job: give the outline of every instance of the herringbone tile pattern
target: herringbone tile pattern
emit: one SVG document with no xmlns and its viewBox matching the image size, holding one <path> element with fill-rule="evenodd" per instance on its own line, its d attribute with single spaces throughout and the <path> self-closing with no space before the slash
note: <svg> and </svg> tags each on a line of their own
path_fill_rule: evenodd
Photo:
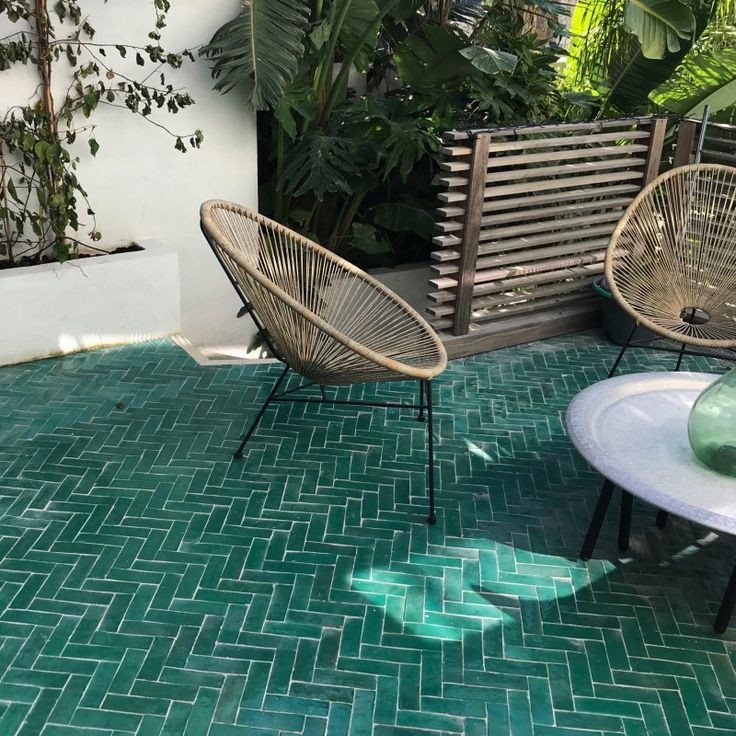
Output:
<svg viewBox="0 0 736 736">
<path fill-rule="evenodd" d="M 407 412 L 282 404 L 268 413 L 242 462 L 229 459 L 243 425 L 267 394 L 278 367 L 202 369 L 167 341 L 0 369 L 0 736 L 294 736 L 357 736 L 424 733 L 531 736 L 714 736 L 736 733 L 736 636 L 712 636 L 710 625 L 735 552 L 729 542 L 678 520 L 664 533 L 654 528 L 652 510 L 637 506 L 631 559 L 616 559 L 612 518 L 590 564 L 575 558 L 600 480 L 570 448 L 560 419 L 573 394 L 604 375 L 615 351 L 593 334 L 497 352 L 454 364 L 438 382 L 439 524 L 425 526 L 424 427 Z M 632 351 L 627 369 L 666 367 L 672 357 Z M 363 396 L 401 397 L 412 384 L 362 389 Z"/>
</svg>

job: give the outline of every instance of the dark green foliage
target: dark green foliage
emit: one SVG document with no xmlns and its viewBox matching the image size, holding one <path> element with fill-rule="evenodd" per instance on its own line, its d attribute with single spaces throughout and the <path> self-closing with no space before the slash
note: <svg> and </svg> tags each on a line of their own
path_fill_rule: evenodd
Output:
<svg viewBox="0 0 736 736">
<path fill-rule="evenodd" d="M 469 124 L 484 126 L 528 122 L 557 112 L 560 106 L 552 67 L 560 53 L 549 40 L 541 40 L 524 26 L 529 16 L 503 0 L 432 0 L 319 0 L 288 3 L 288 22 L 282 26 L 283 43 L 268 45 L 271 31 L 253 22 L 258 12 L 268 17 L 277 0 L 248 0 L 239 17 L 219 30 L 204 52 L 212 64 L 218 90 L 237 88 L 251 107 L 260 110 L 259 133 L 262 211 L 365 266 L 427 259 L 432 235 L 436 194 L 432 187 L 442 130 Z M 527 5 L 540 13 L 564 9 L 550 0 L 538 0 Z M 262 53 L 246 53 L 246 41 L 255 39 Z M 356 81 L 366 91 L 349 88 Z"/>
</svg>

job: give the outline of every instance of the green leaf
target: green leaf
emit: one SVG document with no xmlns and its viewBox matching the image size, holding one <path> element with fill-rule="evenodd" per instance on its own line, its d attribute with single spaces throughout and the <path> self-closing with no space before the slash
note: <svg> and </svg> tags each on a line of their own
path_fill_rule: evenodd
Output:
<svg viewBox="0 0 736 736">
<path fill-rule="evenodd" d="M 695 31 L 695 18 L 691 8 L 680 0 L 626 0 L 624 16 L 624 27 L 636 36 L 640 43 L 644 57 L 651 59 L 663 59 L 666 53 L 679 51 L 681 47 L 680 39 L 691 39 Z"/>
<path fill-rule="evenodd" d="M 37 159 L 41 161 L 45 161 L 47 157 L 47 153 L 49 149 L 49 144 L 44 141 L 38 141 L 34 146 L 34 155 Z"/>
<path fill-rule="evenodd" d="M 330 37 L 334 20 L 332 13 L 316 24 L 308 36 L 310 40 L 316 50 L 319 50 L 326 44 Z"/>
<path fill-rule="evenodd" d="M 515 55 L 505 52 L 491 49 L 481 46 L 471 46 L 459 51 L 461 55 L 471 61 L 471 64 L 480 71 L 486 74 L 495 74 L 499 72 L 505 72 L 510 73 L 514 71 L 518 63 L 518 59 Z"/>
<path fill-rule="evenodd" d="M 313 89 L 308 85 L 304 79 L 300 79 L 289 85 L 284 94 L 273 106 L 273 114 L 291 140 L 295 140 L 297 133 L 297 122 L 292 113 L 297 112 L 304 120 L 309 121 L 313 120 L 318 110 L 317 100 Z"/>
<path fill-rule="evenodd" d="M 88 142 L 91 154 L 94 157 L 98 151 L 100 147 L 98 142 L 93 138 L 90 138 Z"/>
<path fill-rule="evenodd" d="M 280 99 L 289 83 L 296 75 L 299 61 L 305 53 L 303 40 L 306 30 L 310 5 L 304 0 L 246 0 L 242 11 L 236 18 L 222 26 L 215 34 L 209 44 L 203 47 L 200 52 L 213 63 L 212 74 L 216 80 L 215 89 L 224 93 L 243 82 L 247 104 L 257 110 L 267 109 Z"/>
<path fill-rule="evenodd" d="M 376 227 L 363 223 L 354 223 L 352 227 L 352 233 L 350 241 L 352 247 L 368 255 L 383 255 L 391 252 L 391 246 L 389 242 L 379 238 Z"/>
<path fill-rule="evenodd" d="M 434 233 L 434 216 L 426 210 L 406 204 L 394 202 L 376 206 L 372 220 L 373 224 L 395 232 L 409 231 L 414 233 L 423 239 L 430 240 Z"/>
<path fill-rule="evenodd" d="M 279 184 L 282 189 L 297 197 L 309 192 L 321 201 L 327 193 L 340 193 L 349 195 L 354 192 L 347 179 L 353 173 L 356 150 L 356 142 L 343 137 L 324 135 L 320 133 L 313 133 L 301 139 L 288 153 L 282 180 Z"/>
<path fill-rule="evenodd" d="M 343 48 L 350 51 L 354 50 L 360 43 L 364 36 L 376 19 L 379 13 L 379 9 L 374 0 L 341 0 L 350 3 L 350 7 L 344 22 L 340 30 L 339 41 Z M 357 69 L 364 70 L 368 67 L 368 53 L 375 48 L 379 27 L 376 25 L 375 32 L 371 33 L 364 41 L 356 59 Z"/>
<path fill-rule="evenodd" d="M 652 101 L 677 115 L 685 117 L 701 117 L 706 105 L 710 106 L 712 114 L 736 104 L 736 49 L 717 49 L 710 53 L 688 55 L 670 80 L 652 92 L 651 96 Z"/>
<path fill-rule="evenodd" d="M 416 88 L 430 87 L 459 79 L 464 79 L 477 71 L 470 60 L 461 55 L 461 51 L 468 47 L 467 39 L 460 36 L 453 30 L 438 26 L 428 25 L 423 28 L 422 34 L 408 36 L 405 41 L 399 44 L 394 58 L 401 78 L 405 83 Z"/>
</svg>

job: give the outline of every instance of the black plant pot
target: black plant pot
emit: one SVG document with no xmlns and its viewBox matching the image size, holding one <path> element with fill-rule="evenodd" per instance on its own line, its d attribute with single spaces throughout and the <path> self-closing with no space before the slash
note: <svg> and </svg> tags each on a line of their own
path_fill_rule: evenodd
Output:
<svg viewBox="0 0 736 736">
<path fill-rule="evenodd" d="M 633 320 L 617 303 L 609 290 L 604 276 L 600 276 L 594 283 L 593 287 L 597 293 L 603 297 L 602 310 L 602 326 L 605 333 L 614 344 L 621 346 L 626 342 L 633 325 Z M 636 332 L 633 339 L 638 344 L 647 343 L 657 338 L 657 334 L 641 325 Z"/>
</svg>

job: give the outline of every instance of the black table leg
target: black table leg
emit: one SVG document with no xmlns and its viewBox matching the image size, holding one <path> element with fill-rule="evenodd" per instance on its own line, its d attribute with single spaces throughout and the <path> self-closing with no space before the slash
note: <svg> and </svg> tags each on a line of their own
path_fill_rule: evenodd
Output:
<svg viewBox="0 0 736 736">
<path fill-rule="evenodd" d="M 597 503 L 585 538 L 579 556 L 581 560 L 586 561 L 591 557 L 596 543 L 607 511 L 609 506 L 614 489 L 614 485 L 611 481 L 606 479 L 601 489 Z"/>
<path fill-rule="evenodd" d="M 669 518 L 669 512 L 663 510 L 659 510 L 656 517 L 656 526 L 661 529 L 664 529 L 666 525 Z"/>
<path fill-rule="evenodd" d="M 721 634 L 727 629 L 736 603 L 736 566 L 732 573 L 714 623 L 714 629 L 716 633 Z"/>
<path fill-rule="evenodd" d="M 633 496 L 629 493 L 622 490 L 620 517 L 619 523 L 618 546 L 620 551 L 626 551 L 629 547 L 630 534 L 632 514 L 633 504 Z"/>
</svg>

